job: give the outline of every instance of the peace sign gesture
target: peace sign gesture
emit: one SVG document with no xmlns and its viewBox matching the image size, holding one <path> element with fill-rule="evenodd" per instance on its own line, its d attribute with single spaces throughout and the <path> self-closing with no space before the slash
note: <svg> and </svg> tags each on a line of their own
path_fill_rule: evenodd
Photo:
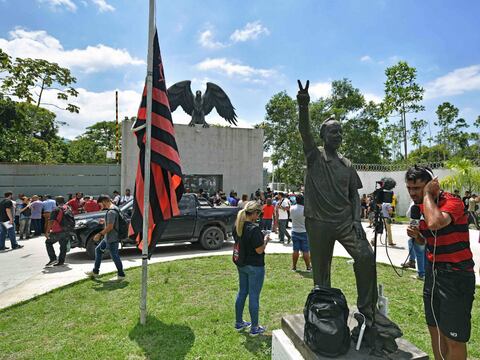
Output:
<svg viewBox="0 0 480 360">
<path fill-rule="evenodd" d="M 299 105 L 299 106 L 304 105 L 304 106 L 309 104 L 310 100 L 310 97 L 308 92 L 309 86 L 309 81 L 308 79 L 306 83 L 304 88 L 300 80 L 297 80 L 299 88 L 299 90 L 297 94 L 297 101 Z"/>
</svg>

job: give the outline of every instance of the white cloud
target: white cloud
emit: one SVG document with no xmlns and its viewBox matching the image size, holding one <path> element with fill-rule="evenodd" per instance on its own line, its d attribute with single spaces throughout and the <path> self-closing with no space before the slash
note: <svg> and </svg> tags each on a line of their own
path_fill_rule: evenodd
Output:
<svg viewBox="0 0 480 360">
<path fill-rule="evenodd" d="M 9 33 L 10 39 L 6 39 L 0 38 L 0 47 L 6 52 L 13 57 L 22 57 L 39 58 L 58 63 L 59 65 L 71 68 L 76 68 L 86 72 L 96 72 L 122 66 L 131 65 L 144 65 L 144 61 L 138 58 L 132 57 L 126 49 L 117 49 L 101 44 L 80 49 L 65 50 L 59 40 L 52 36 L 45 31 L 31 31 L 21 28 L 17 28 Z"/>
<path fill-rule="evenodd" d="M 44 3 L 48 5 L 54 10 L 62 9 L 63 8 L 69 11 L 74 12 L 78 9 L 75 3 L 71 0 L 36 0 L 40 3 Z"/>
<path fill-rule="evenodd" d="M 72 98 L 70 102 L 75 104 L 80 107 L 80 114 L 73 114 L 63 110 L 58 109 L 54 107 L 43 106 L 57 114 L 57 120 L 67 123 L 59 129 L 59 135 L 71 139 L 82 134 L 88 126 L 92 125 L 100 121 L 110 121 L 115 120 L 115 90 L 111 90 L 100 92 L 92 92 L 82 88 L 76 88 L 79 93 L 78 97 Z M 119 90 L 119 119 L 121 120 L 126 116 L 136 116 L 141 100 L 141 92 L 132 90 Z M 64 107 L 65 103 L 57 100 L 56 95 L 57 91 L 53 90 L 46 90 L 43 95 L 42 102 L 55 104 Z"/>
<path fill-rule="evenodd" d="M 115 9 L 112 5 L 108 4 L 106 0 L 90 0 L 99 8 L 97 9 L 101 12 L 113 12 Z"/>
<path fill-rule="evenodd" d="M 247 23 L 242 29 L 237 29 L 231 34 L 230 39 L 234 42 L 244 42 L 250 40 L 257 39 L 261 34 L 270 35 L 269 29 L 262 25 L 260 21 L 256 21 L 251 23 Z"/>
<path fill-rule="evenodd" d="M 372 93 L 364 93 L 364 97 L 367 103 L 371 101 L 372 101 L 377 104 L 380 104 L 383 100 L 384 99 L 380 96 Z"/>
<path fill-rule="evenodd" d="M 200 33 L 198 41 L 201 46 L 210 49 L 217 49 L 225 47 L 226 45 L 214 39 L 214 35 L 213 30 L 209 29 L 206 30 Z"/>
<path fill-rule="evenodd" d="M 332 87 L 331 82 L 319 82 L 315 83 L 311 83 L 309 87 L 309 92 L 312 98 L 313 99 L 317 99 L 327 97 L 331 95 L 331 93 Z"/>
<path fill-rule="evenodd" d="M 320 98 L 325 98 L 331 96 L 332 90 L 332 86 L 331 82 L 312 82 L 309 87 L 309 93 L 312 99 L 316 100 Z M 381 103 L 383 99 L 379 95 L 372 93 L 367 92 L 363 94 L 366 102 L 372 101 L 377 104 Z M 294 90 L 297 91 L 298 89 Z"/>
<path fill-rule="evenodd" d="M 462 94 L 468 91 L 480 90 L 480 65 L 474 65 L 457 69 L 426 84 L 425 89 L 425 97 L 426 99 Z"/>
<path fill-rule="evenodd" d="M 372 60 L 372 59 L 369 55 L 365 55 L 361 57 L 360 60 L 362 62 L 371 62 Z"/>
<path fill-rule="evenodd" d="M 216 71 L 223 74 L 230 76 L 239 76 L 247 79 L 258 78 L 259 77 L 264 79 L 269 78 L 276 74 L 276 71 L 272 69 L 264 69 L 254 68 L 250 66 L 237 63 L 231 61 L 225 58 L 214 58 L 212 59 L 208 58 L 196 65 L 199 70 L 206 71 Z"/>
</svg>

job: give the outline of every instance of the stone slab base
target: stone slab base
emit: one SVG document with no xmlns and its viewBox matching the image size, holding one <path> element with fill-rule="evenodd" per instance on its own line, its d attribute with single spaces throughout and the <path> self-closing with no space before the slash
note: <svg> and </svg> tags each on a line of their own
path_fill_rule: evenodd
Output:
<svg viewBox="0 0 480 360">
<path fill-rule="evenodd" d="M 272 332 L 272 360 L 303 360 L 304 358 L 296 348 L 290 339 L 283 330 L 277 329 Z"/>
<path fill-rule="evenodd" d="M 304 342 L 304 327 L 305 323 L 303 314 L 284 316 L 282 319 L 282 330 L 305 360 L 315 360 L 332 359 L 330 358 L 320 356 L 311 351 L 309 347 Z M 383 358 L 394 360 L 428 360 L 429 358 L 427 354 L 413 345 L 405 339 L 400 338 L 395 341 L 397 341 L 398 349 L 395 353 L 387 355 Z M 338 359 L 357 359 L 367 360 L 380 358 L 369 355 L 369 349 L 365 347 L 361 347 L 359 351 L 355 351 L 355 345 L 352 341 L 349 352 Z M 277 359 L 287 360 L 291 358 L 285 357 Z M 272 347 L 272 360 L 273 358 L 273 345 Z M 280 340 L 283 338 L 279 337 L 277 338 Z M 293 359 L 298 359 L 294 357 Z"/>
</svg>

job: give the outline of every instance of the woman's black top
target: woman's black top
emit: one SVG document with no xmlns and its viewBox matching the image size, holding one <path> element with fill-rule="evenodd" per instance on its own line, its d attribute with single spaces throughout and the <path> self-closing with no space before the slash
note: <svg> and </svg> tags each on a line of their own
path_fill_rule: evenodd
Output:
<svg viewBox="0 0 480 360">
<path fill-rule="evenodd" d="M 261 231 L 258 225 L 248 221 L 247 220 L 244 224 L 242 236 L 239 238 L 235 228 L 233 231 L 233 236 L 236 242 L 240 240 L 240 256 L 242 259 L 242 265 L 238 265 L 241 266 L 248 265 L 255 266 L 264 266 L 265 264 L 264 259 L 265 253 L 258 254 L 255 249 L 263 245 L 264 243 L 264 236 Z"/>
</svg>

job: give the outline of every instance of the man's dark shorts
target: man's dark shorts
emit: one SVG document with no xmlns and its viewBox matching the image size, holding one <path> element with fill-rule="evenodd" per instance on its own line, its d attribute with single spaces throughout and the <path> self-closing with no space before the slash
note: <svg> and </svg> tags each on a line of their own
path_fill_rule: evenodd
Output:
<svg viewBox="0 0 480 360">
<path fill-rule="evenodd" d="M 297 232 L 292 232 L 293 251 L 297 252 L 295 251 L 309 252 L 309 249 L 307 232 L 301 232 L 303 233 Z"/>
<path fill-rule="evenodd" d="M 433 312 L 431 307 L 433 282 L 432 264 L 427 262 L 423 297 L 426 320 L 427 324 L 436 328 L 435 316 L 439 328 L 444 335 L 453 340 L 465 343 L 469 341 L 471 330 L 471 313 L 475 290 L 475 272 L 449 270 L 442 268 L 442 264 L 435 264 L 435 283 L 433 291 Z"/>
</svg>

